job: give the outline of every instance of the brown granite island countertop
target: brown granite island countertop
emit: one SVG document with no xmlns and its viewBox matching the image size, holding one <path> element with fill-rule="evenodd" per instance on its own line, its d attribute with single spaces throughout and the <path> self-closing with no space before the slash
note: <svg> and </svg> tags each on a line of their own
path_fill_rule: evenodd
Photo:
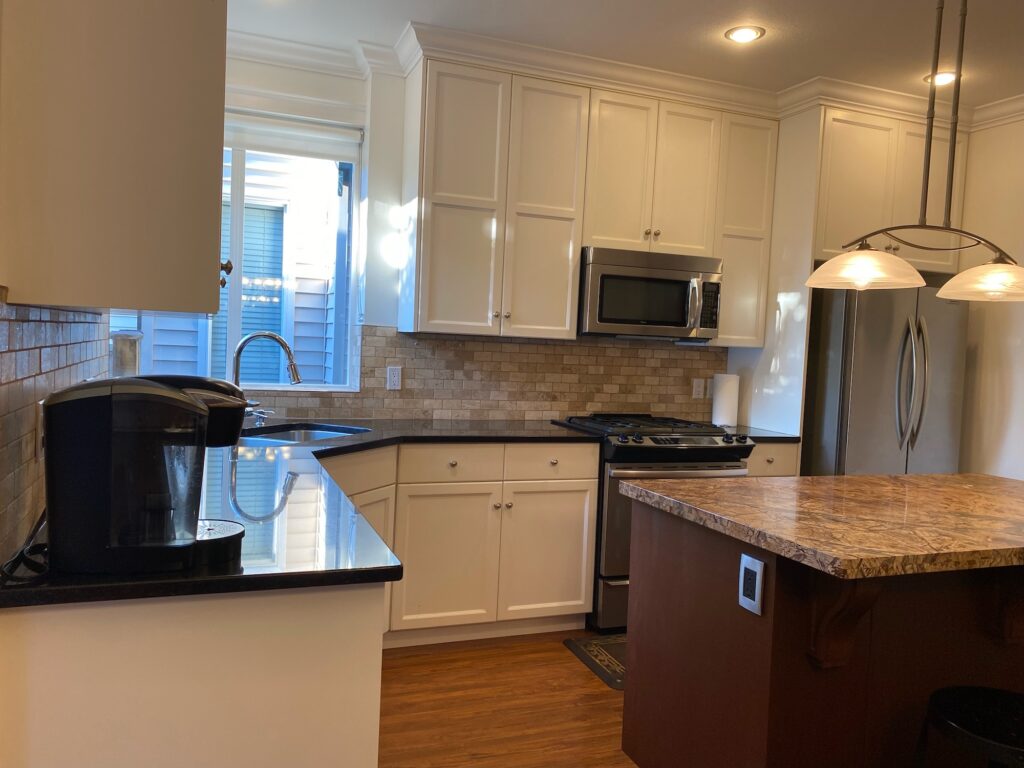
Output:
<svg viewBox="0 0 1024 768">
<path fill-rule="evenodd" d="M 651 480 L 622 483 L 620 492 L 642 503 L 839 578 L 856 579 L 1024 565 L 1024 482 L 978 474 L 863 476 L 669 480 Z"/>
</svg>

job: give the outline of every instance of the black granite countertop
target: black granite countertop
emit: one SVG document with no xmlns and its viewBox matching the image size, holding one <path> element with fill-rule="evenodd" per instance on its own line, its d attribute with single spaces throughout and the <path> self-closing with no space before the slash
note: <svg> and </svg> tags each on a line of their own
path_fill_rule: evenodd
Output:
<svg viewBox="0 0 1024 768">
<path fill-rule="evenodd" d="M 317 457 L 327 457 L 361 450 L 398 444 L 452 442 L 575 442 L 586 443 L 599 442 L 601 438 L 552 424 L 548 421 L 448 421 L 367 419 L 325 419 L 314 418 L 303 421 L 321 424 L 341 424 L 370 430 L 363 432 L 309 444 Z M 272 419 L 267 421 L 269 430 L 282 423 L 296 423 L 298 419 Z M 258 434 L 260 430 L 246 429 L 246 434 Z"/>
<path fill-rule="evenodd" d="M 391 581 L 402 578 L 402 564 L 322 468 L 310 446 L 217 448 L 208 450 L 202 517 L 238 521 L 246 527 L 240 567 L 125 576 L 76 576 L 51 574 L 28 584 L 0 581 L 0 608 L 108 600 L 328 586 Z M 24 541 L 0 541 L 0 555 L 4 560 L 16 553 Z"/>
</svg>

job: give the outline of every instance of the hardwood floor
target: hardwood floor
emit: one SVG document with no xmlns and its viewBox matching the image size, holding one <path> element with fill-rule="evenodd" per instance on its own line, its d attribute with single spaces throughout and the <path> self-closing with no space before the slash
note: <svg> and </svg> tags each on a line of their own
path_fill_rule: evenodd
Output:
<svg viewBox="0 0 1024 768">
<path fill-rule="evenodd" d="M 383 663 L 380 768 L 570 768 L 634 768 L 634 763 L 620 751 L 623 693 L 608 688 L 562 644 L 564 638 L 586 634 L 573 632 L 386 650 Z"/>
</svg>

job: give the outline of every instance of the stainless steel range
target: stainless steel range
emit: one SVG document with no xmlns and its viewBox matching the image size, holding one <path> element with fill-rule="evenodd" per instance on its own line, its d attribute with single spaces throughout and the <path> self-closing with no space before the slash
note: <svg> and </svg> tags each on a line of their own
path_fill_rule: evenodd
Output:
<svg viewBox="0 0 1024 768">
<path fill-rule="evenodd" d="M 618 492 L 620 481 L 634 479 L 665 479 L 743 476 L 747 474 L 746 460 L 753 448 L 753 442 L 744 434 L 734 435 L 714 425 L 646 414 L 621 414 L 599 413 L 574 417 L 554 423 L 584 432 L 604 436 L 601 453 L 601 482 L 599 495 L 594 609 L 587 619 L 592 628 L 602 630 L 618 629 L 626 625 L 629 578 L 631 500 Z"/>
</svg>

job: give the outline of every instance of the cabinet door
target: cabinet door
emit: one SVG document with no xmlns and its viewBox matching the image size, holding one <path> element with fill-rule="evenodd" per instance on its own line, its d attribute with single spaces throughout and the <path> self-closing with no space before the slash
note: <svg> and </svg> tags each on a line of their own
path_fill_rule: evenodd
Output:
<svg viewBox="0 0 1024 768">
<path fill-rule="evenodd" d="M 716 194 L 718 180 L 721 113 L 662 101 L 659 108 L 658 132 L 653 199 L 651 250 L 663 253 L 712 256 L 714 249 Z"/>
<path fill-rule="evenodd" d="M 747 461 L 749 476 L 753 477 L 770 476 L 799 476 L 800 448 L 800 443 L 760 443 L 755 446 L 753 451 Z"/>
<path fill-rule="evenodd" d="M 195 2 L 49 0 L 45 2 L 8 2 L 3 7 L 0 123 L 0 281 L 8 286 L 8 301 L 36 305 L 111 307 L 210 313 L 218 311 L 220 247 L 221 187 L 224 119 L 226 0 Z"/>
<path fill-rule="evenodd" d="M 495 620 L 501 519 L 501 483 L 438 483 L 399 485 L 396 504 L 394 550 L 404 566 L 403 580 L 394 583 L 391 611 L 391 630 L 489 622 Z"/>
<path fill-rule="evenodd" d="M 611 92 L 593 90 L 591 96 L 583 238 L 583 245 L 625 249 L 650 250 L 651 213 L 659 101 Z"/>
<path fill-rule="evenodd" d="M 893 224 L 914 224 L 919 221 L 921 189 L 925 140 L 925 126 L 902 121 L 897 162 Z M 943 224 L 948 163 L 949 130 L 935 128 L 930 165 L 927 224 Z M 959 253 L 955 252 L 930 251 L 894 244 L 894 251 L 921 270 L 946 273 L 958 272 Z M 962 222 L 963 197 L 967 151 L 967 135 L 959 132 L 954 172 L 953 201 L 951 216 L 951 225 L 958 228 Z M 933 247 L 956 247 L 961 244 L 957 236 L 940 233 L 908 233 L 908 239 Z"/>
<path fill-rule="evenodd" d="M 424 128 L 422 236 L 418 280 L 419 304 L 417 329 L 421 331 L 498 335 L 500 328 L 501 273 L 504 243 L 511 74 L 432 61 L 428 62 Z"/>
<path fill-rule="evenodd" d="M 717 254 L 723 261 L 723 268 L 717 346 L 763 346 L 764 339 L 778 128 L 777 121 L 737 115 L 724 115 L 717 213 Z"/>
<path fill-rule="evenodd" d="M 350 500 L 359 512 L 370 524 L 381 538 L 389 547 L 393 547 L 394 529 L 394 520 L 396 496 L 396 486 L 392 484 L 385 487 L 350 496 Z M 383 631 L 387 631 L 390 627 L 390 615 L 391 595 L 393 587 L 391 581 L 385 585 L 385 609 L 383 617 L 384 622 Z"/>
<path fill-rule="evenodd" d="M 517 76 L 513 78 L 509 162 L 508 201 L 506 218 L 501 335 L 541 338 L 576 338 L 576 327 L 590 90 L 581 87 Z"/>
<path fill-rule="evenodd" d="M 825 114 L 815 259 L 828 259 L 843 251 L 842 246 L 854 238 L 892 223 L 897 151 L 900 121 L 856 112 L 828 109 Z"/>
<path fill-rule="evenodd" d="M 592 609 L 597 480 L 562 481 L 506 482 L 504 486 L 504 504 L 501 527 L 500 569 L 497 616 L 498 620 L 585 613 Z"/>
</svg>

